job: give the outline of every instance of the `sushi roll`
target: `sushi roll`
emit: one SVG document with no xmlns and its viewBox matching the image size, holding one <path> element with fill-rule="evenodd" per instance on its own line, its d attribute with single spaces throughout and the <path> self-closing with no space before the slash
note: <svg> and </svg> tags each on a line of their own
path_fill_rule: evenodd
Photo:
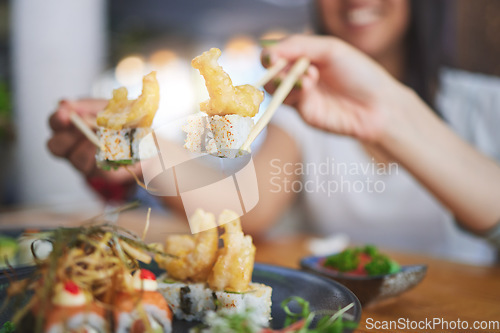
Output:
<svg viewBox="0 0 500 333">
<path fill-rule="evenodd" d="M 142 269 L 135 272 L 131 281 L 133 292 L 118 292 L 115 297 L 114 302 L 115 333 L 142 333 L 146 332 L 163 333 L 168 333 L 172 331 L 172 314 L 166 300 L 158 291 L 158 285 L 155 275 L 147 269 Z"/>
<path fill-rule="evenodd" d="M 210 127 L 208 122 L 208 118 L 205 114 L 201 113 L 196 115 L 189 116 L 187 119 L 187 124 L 182 127 L 182 129 L 186 134 L 186 138 L 184 148 L 190 151 L 190 152 L 201 153 L 206 151 L 206 145 L 208 141 L 208 137 L 207 136 L 210 132 Z"/>
<path fill-rule="evenodd" d="M 204 118 L 197 116 L 188 118 L 188 124 L 182 128 L 187 134 L 185 148 L 192 152 L 204 152 L 218 157 L 233 158 L 240 156 L 240 149 L 247 139 L 254 124 L 253 117 L 258 113 L 260 105 L 264 98 L 264 93 L 251 85 L 234 86 L 230 77 L 217 62 L 222 53 L 219 49 L 213 48 L 192 60 L 192 67 L 199 70 L 204 79 L 210 98 L 200 104 L 200 111 L 205 112 L 208 126 L 203 122 Z"/>
<path fill-rule="evenodd" d="M 109 332 L 105 318 L 105 309 L 92 300 L 90 294 L 83 291 L 73 281 L 68 281 L 56 285 L 50 308 L 45 311 L 45 333 L 60 333 L 75 332 L 98 333 Z"/>
<path fill-rule="evenodd" d="M 271 302 L 272 288 L 263 284 L 254 283 L 250 283 L 248 291 L 242 292 L 216 291 L 211 289 L 204 283 L 186 283 L 178 281 L 174 281 L 165 276 L 159 284 L 159 291 L 171 306 L 173 312 L 176 319 L 191 321 L 203 321 L 207 313 L 211 311 L 217 312 L 224 309 L 225 313 L 242 313 L 251 308 L 256 312 L 259 317 L 267 321 L 271 320 Z"/>
<path fill-rule="evenodd" d="M 234 114 L 221 116 L 217 115 L 211 116 L 210 123 L 211 131 L 213 135 L 213 139 L 217 150 L 216 155 L 220 157 L 233 158 L 237 157 L 239 154 L 239 150 L 248 137 L 253 126 L 254 126 L 254 120 L 250 117 L 245 117 Z"/>
<path fill-rule="evenodd" d="M 114 91 L 112 99 L 109 102 L 104 111 L 100 112 L 97 117 L 97 125 L 98 127 L 97 136 L 101 144 L 102 148 L 97 151 L 96 156 L 97 164 L 100 168 L 107 169 L 124 165 L 132 164 L 142 159 L 146 159 L 157 155 L 157 150 L 152 133 L 151 127 L 154 117 L 159 106 L 159 86 L 156 76 L 156 72 L 152 72 L 143 78 L 143 87 L 142 94 L 135 100 L 128 100 L 128 92 L 126 88 L 122 87 Z"/>
<path fill-rule="evenodd" d="M 103 146 L 103 149 L 98 149 L 96 156 L 97 163 L 99 167 L 104 169 L 114 167 L 133 164 L 139 161 L 153 157 L 157 154 L 157 149 L 152 134 L 152 128 L 130 128 L 119 130 L 104 128 L 99 128 L 97 132 L 98 137 Z"/>
<path fill-rule="evenodd" d="M 173 235 L 167 237 L 165 249 L 167 253 L 172 254 L 176 258 L 166 258 L 162 261 L 157 259 L 159 266 L 166 269 L 167 273 L 159 279 L 159 291 L 169 303 L 176 318 L 189 321 L 198 320 L 204 320 L 208 313 L 220 311 L 227 313 L 241 313 L 251 308 L 265 321 L 270 321 L 272 288 L 265 285 L 251 282 L 254 264 L 255 250 L 251 236 L 244 235 L 238 214 L 225 209 L 219 216 L 217 224 L 224 229 L 224 233 L 220 236 L 217 228 L 211 228 L 194 235 Z M 202 226 L 215 226 L 215 216 L 198 209 L 192 219 Z M 221 241 L 222 247 L 217 246 Z M 199 270 L 203 267 L 203 273 Z"/>
<path fill-rule="evenodd" d="M 245 117 L 234 114 L 228 115 L 215 115 L 210 117 L 206 116 L 192 116 L 188 118 L 188 123 L 182 128 L 187 134 L 184 147 L 191 152 L 203 153 L 207 153 L 215 156 L 229 158 L 236 158 L 239 154 L 239 150 L 248 137 L 255 121 L 250 117 Z"/>
</svg>

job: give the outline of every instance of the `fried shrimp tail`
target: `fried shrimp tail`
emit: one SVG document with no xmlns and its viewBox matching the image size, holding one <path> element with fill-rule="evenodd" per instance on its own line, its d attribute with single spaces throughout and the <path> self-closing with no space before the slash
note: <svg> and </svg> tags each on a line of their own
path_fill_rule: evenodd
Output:
<svg viewBox="0 0 500 333">
<path fill-rule="evenodd" d="M 208 279 L 208 283 L 211 289 L 238 292 L 243 292 L 248 290 L 252 275 L 254 265 L 255 251 L 255 247 L 252 242 L 252 237 L 243 234 L 239 217 L 234 211 L 224 210 L 219 217 L 219 224 L 224 229 L 224 233 L 221 237 L 224 243 L 223 247 L 218 250 L 217 260 Z"/>
<path fill-rule="evenodd" d="M 97 125 L 103 127 L 116 130 L 127 128 L 150 127 L 159 105 L 159 85 L 156 76 L 156 72 L 152 72 L 143 78 L 143 87 L 142 94 L 135 100 L 128 100 L 128 92 L 126 88 L 122 87 L 114 90 L 112 98 L 103 112 L 100 113 L 97 118 Z"/>
<path fill-rule="evenodd" d="M 202 210 L 198 208 L 193 218 L 194 222 L 201 227 L 207 230 L 193 235 L 174 235 L 167 237 L 165 252 L 176 257 L 160 257 L 156 258 L 159 265 L 167 271 L 170 277 L 183 281 L 188 280 L 194 282 L 201 282 L 206 280 L 215 262 L 218 246 L 218 232 L 214 215 L 210 213 L 206 213 Z"/>
<path fill-rule="evenodd" d="M 200 104 L 200 110 L 208 114 L 209 116 L 235 114 L 245 117 L 251 117 L 255 116 L 264 97 L 264 93 L 251 85 L 233 86 L 232 81 L 229 76 L 217 62 L 221 54 L 221 50 L 213 48 L 192 60 L 192 67 L 199 70 L 201 75 L 204 77 L 210 99 Z"/>
</svg>

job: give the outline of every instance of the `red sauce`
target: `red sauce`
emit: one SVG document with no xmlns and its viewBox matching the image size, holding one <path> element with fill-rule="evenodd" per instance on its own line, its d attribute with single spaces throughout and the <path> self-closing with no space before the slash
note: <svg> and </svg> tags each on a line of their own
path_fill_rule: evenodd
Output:
<svg viewBox="0 0 500 333">
<path fill-rule="evenodd" d="M 341 274 L 348 276 L 366 276 L 370 275 L 366 272 L 364 266 L 371 261 L 371 257 L 365 253 L 361 253 L 359 257 L 360 260 L 358 265 L 356 269 L 350 271 L 342 272 L 334 268 L 329 266 L 325 266 L 326 258 L 320 259 L 319 264 L 324 268 L 330 270 L 336 273 Z"/>
<path fill-rule="evenodd" d="M 141 279 L 144 280 L 156 280 L 156 276 L 150 271 L 146 269 L 141 269 L 140 276 Z"/>
<path fill-rule="evenodd" d="M 67 281 L 64 286 L 64 289 L 68 292 L 74 295 L 75 295 L 79 294 L 80 290 L 78 286 L 72 281 Z"/>
</svg>

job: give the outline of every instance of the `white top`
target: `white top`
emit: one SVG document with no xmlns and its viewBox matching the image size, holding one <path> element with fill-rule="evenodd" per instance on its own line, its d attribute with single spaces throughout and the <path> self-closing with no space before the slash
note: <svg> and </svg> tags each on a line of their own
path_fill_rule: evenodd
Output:
<svg viewBox="0 0 500 333">
<path fill-rule="evenodd" d="M 284 106 L 273 119 L 273 123 L 284 129 L 295 139 L 302 152 L 302 180 L 294 184 L 273 184 L 274 190 L 301 191 L 300 198 L 307 223 L 313 230 L 325 236 L 336 233 L 347 233 L 355 243 L 371 243 L 385 248 L 424 253 L 474 264 L 490 264 L 496 259 L 496 251 L 484 240 L 466 233 L 456 226 L 453 216 L 401 166 L 394 164 L 380 169 L 355 139 L 335 135 L 314 129 L 303 122 L 296 112 Z M 476 146 L 486 154 L 500 160 L 500 132 L 497 128 L 500 123 L 500 79 L 453 70 L 443 70 L 441 78 L 441 89 L 437 98 L 438 108 L 443 117 L 460 136 Z M 289 172 L 292 168 L 286 168 L 283 172 Z"/>
</svg>

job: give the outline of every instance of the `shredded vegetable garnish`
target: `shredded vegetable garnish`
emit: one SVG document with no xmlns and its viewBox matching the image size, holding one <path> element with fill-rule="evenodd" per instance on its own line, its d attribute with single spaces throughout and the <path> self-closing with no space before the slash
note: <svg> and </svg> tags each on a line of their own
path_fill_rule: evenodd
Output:
<svg viewBox="0 0 500 333">
<path fill-rule="evenodd" d="M 36 235 L 38 239 L 49 241 L 53 244 L 53 250 L 46 260 L 36 260 L 37 269 L 34 275 L 26 280 L 14 281 L 9 285 L 8 294 L 13 300 L 17 296 L 21 299 L 27 290 L 31 290 L 34 294 L 30 302 L 19 310 L 11 320 L 17 326 L 28 313 L 36 314 L 34 332 L 41 332 L 43 328 L 43 322 L 48 306 L 53 298 L 56 284 L 71 281 L 79 289 L 91 295 L 93 300 L 105 308 L 112 309 L 113 300 L 119 292 L 137 293 L 130 283 L 131 273 L 139 268 L 139 262 L 150 263 L 153 255 L 162 256 L 169 256 L 153 245 L 148 245 L 138 236 L 125 229 L 115 225 L 105 224 L 90 224 L 76 228 L 61 228 L 50 231 L 42 232 Z"/>
</svg>

